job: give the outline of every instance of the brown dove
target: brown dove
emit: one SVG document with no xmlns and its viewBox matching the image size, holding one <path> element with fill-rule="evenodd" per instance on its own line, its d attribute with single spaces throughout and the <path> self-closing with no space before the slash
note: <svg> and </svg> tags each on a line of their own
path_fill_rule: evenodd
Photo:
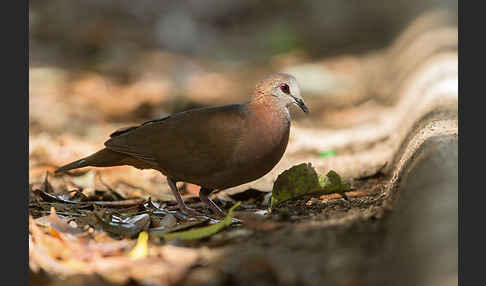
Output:
<svg viewBox="0 0 486 286">
<path fill-rule="evenodd" d="M 105 148 L 91 155 L 61 167 L 55 173 L 88 166 L 102 167 L 130 165 L 140 169 L 156 169 L 167 177 L 168 183 L 177 201 L 179 209 L 191 215 L 199 215 L 196 211 L 186 206 L 176 186 L 176 182 L 181 181 L 201 186 L 199 196 L 201 200 L 220 216 L 225 213 L 209 198 L 209 194 L 216 189 L 220 190 L 240 185 L 257 179 L 268 173 L 282 158 L 288 143 L 291 117 L 288 108 L 291 104 L 295 104 L 308 114 L 308 110 L 302 98 L 296 79 L 290 75 L 276 72 L 261 80 L 256 86 L 252 95 L 247 103 L 195 109 L 177 113 L 160 119 L 149 121 L 137 126 L 123 128 L 113 132 L 104 144 Z"/>
</svg>

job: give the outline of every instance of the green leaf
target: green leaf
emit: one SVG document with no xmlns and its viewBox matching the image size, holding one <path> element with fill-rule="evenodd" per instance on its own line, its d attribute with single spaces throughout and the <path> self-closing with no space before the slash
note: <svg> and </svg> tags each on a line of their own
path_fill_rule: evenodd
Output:
<svg viewBox="0 0 486 286">
<path fill-rule="evenodd" d="M 318 180 L 318 175 L 310 163 L 304 163 L 294 166 L 280 174 L 274 184 L 272 191 L 272 196 L 270 206 L 272 208 L 282 202 L 287 200 L 307 194 L 319 192 L 320 188 Z"/>
<path fill-rule="evenodd" d="M 349 189 L 349 186 L 343 182 L 339 174 L 332 170 L 327 173 L 326 176 L 318 175 L 317 173 L 310 163 L 304 163 L 294 166 L 280 174 L 274 184 L 272 192 L 272 196 L 270 204 L 270 208 L 272 208 L 287 200 L 297 198 L 304 195 L 315 194 L 342 193 Z"/>
<path fill-rule="evenodd" d="M 319 176 L 319 184 L 325 193 L 341 193 L 347 190 L 349 190 L 349 186 L 343 182 L 339 174 L 338 175 L 335 171 L 331 170 L 325 175 L 327 176 Z"/>
<path fill-rule="evenodd" d="M 226 217 L 222 221 L 215 224 L 203 227 L 190 229 L 191 230 L 170 233 L 163 235 L 164 239 L 167 241 L 169 241 L 177 238 L 183 240 L 191 240 L 198 239 L 210 236 L 216 233 L 226 227 L 232 224 L 233 220 L 233 212 L 242 202 L 238 202 L 233 206 L 231 207 Z"/>
</svg>

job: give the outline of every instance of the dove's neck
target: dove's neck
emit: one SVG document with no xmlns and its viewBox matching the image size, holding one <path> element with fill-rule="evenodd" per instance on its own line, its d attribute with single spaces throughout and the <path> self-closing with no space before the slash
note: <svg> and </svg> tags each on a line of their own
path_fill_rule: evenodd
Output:
<svg viewBox="0 0 486 286">
<path fill-rule="evenodd" d="M 256 98 L 249 102 L 247 105 L 249 116 L 257 120 L 263 120 L 267 122 L 272 125 L 282 125 L 288 127 L 291 121 L 291 117 L 288 109 L 285 104 L 279 101 L 278 98 L 271 96 L 262 97 Z"/>
<path fill-rule="evenodd" d="M 284 151 L 288 142 L 290 127 L 290 115 L 288 109 L 277 102 L 273 102 L 271 100 L 251 101 L 247 106 L 247 122 L 250 130 L 248 131 L 255 139 L 255 144 L 260 145 L 262 149 L 269 149 L 264 152 L 275 152 L 280 153 Z"/>
</svg>

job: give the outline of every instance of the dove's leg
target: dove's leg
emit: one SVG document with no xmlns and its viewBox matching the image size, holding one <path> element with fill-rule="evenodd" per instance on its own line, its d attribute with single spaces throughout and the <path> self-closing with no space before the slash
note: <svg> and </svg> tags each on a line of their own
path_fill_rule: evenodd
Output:
<svg viewBox="0 0 486 286">
<path fill-rule="evenodd" d="M 185 213 L 189 215 L 196 216 L 198 216 L 203 215 L 194 209 L 188 207 L 184 202 L 177 188 L 176 183 L 175 181 L 168 177 L 167 176 L 167 180 L 171 190 L 177 201 L 179 209 Z"/>
<path fill-rule="evenodd" d="M 209 198 L 209 194 L 214 190 L 202 187 L 201 188 L 199 192 L 199 197 L 201 201 L 212 209 L 216 214 L 220 216 L 224 216 L 226 214 Z"/>
</svg>

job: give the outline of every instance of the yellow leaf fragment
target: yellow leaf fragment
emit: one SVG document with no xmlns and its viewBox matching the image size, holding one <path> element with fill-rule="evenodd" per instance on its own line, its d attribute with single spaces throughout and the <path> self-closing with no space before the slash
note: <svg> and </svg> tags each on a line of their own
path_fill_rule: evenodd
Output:
<svg viewBox="0 0 486 286">
<path fill-rule="evenodd" d="M 135 260 L 137 259 L 141 259 L 147 257 L 148 253 L 148 233 L 145 231 L 141 232 L 140 232 L 138 237 L 136 246 L 131 250 L 128 254 L 130 258 Z"/>
</svg>

